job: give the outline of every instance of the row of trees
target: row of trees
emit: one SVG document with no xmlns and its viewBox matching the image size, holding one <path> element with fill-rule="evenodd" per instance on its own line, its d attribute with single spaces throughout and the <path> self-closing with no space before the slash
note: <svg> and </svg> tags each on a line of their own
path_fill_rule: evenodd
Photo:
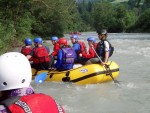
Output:
<svg viewBox="0 0 150 113">
<path fill-rule="evenodd" d="M 127 2 L 123 2 L 119 3 L 113 2 L 116 0 L 99 0 L 99 2 L 86 2 L 84 1 L 79 3 L 78 5 L 78 9 L 80 14 L 82 18 L 85 22 L 86 24 L 90 24 L 90 28 L 91 27 L 96 30 L 96 31 L 102 29 L 100 28 L 104 28 L 108 29 L 109 32 L 150 32 L 149 20 L 150 18 L 149 14 L 150 12 L 149 10 L 150 6 L 150 1 L 148 0 L 130 0 Z"/>
<path fill-rule="evenodd" d="M 75 29 L 79 27 L 83 24 L 76 7 L 76 2 L 73 0 L 0 0 L 0 47 L 1 53 L 5 51 L 13 45 L 15 46 L 19 46 L 21 41 L 26 37 L 29 37 L 40 36 L 44 38 L 47 38 L 53 35 L 62 36 L 65 31 L 69 31 Z"/>
<path fill-rule="evenodd" d="M 68 33 L 74 31 L 97 31 L 101 29 L 101 28 L 105 28 L 109 30 L 109 32 L 137 32 L 135 31 L 142 32 L 146 32 L 150 31 L 149 26 L 149 18 L 150 18 L 149 14 L 150 12 L 149 7 L 150 2 L 147 0 L 130 0 L 127 2 L 119 3 L 117 4 L 112 2 L 115 0 L 89 0 L 87 3 L 87 0 L 83 0 L 79 2 L 76 0 L 0 0 L 0 47 L 1 53 L 7 50 L 12 46 L 19 46 L 21 41 L 26 37 L 40 36 L 48 40 L 52 35 L 63 36 L 64 33 Z"/>
</svg>

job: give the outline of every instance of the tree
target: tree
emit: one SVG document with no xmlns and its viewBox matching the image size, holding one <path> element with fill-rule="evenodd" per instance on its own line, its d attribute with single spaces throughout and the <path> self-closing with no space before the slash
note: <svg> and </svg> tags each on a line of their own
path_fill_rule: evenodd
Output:
<svg viewBox="0 0 150 113">
<path fill-rule="evenodd" d="M 139 18 L 135 24 L 134 27 L 135 30 L 133 31 L 142 32 L 150 32 L 150 21 L 147 20 L 150 20 L 150 15 L 149 17 L 150 13 L 150 8 L 146 10 Z"/>
<path fill-rule="evenodd" d="M 43 0 L 39 1 L 35 1 L 34 4 L 33 9 L 33 13 L 36 19 L 36 21 L 33 25 L 32 33 L 36 34 L 34 35 L 39 35 L 43 37 L 46 37 L 54 35 L 61 36 L 63 36 L 64 32 L 78 29 L 80 27 L 81 23 L 80 16 L 78 12 L 76 4 L 74 0 L 50 0 L 52 1 L 46 0 Z"/>
<path fill-rule="evenodd" d="M 20 38 L 24 36 L 25 35 L 31 35 L 30 32 L 31 28 L 31 24 L 33 23 L 32 19 L 33 20 L 32 16 L 30 12 L 30 8 L 32 3 L 32 0 L 18 0 L 12 1 L 8 0 L 2 1 L 4 0 L 0 0 L 0 8 L 1 22 L 9 28 L 10 25 L 14 27 L 12 28 L 16 31 L 15 34 L 16 32 L 15 36 Z"/>
<path fill-rule="evenodd" d="M 16 1 L 10 0 L 0 0 L 0 34 L 0 53 L 4 52 L 10 49 L 11 47 L 18 46 L 20 45 L 19 41 L 23 41 L 21 40 L 25 38 L 25 36 L 31 36 L 30 29 L 31 31 L 31 24 L 33 23 L 33 19 L 31 13 L 30 14 L 30 9 L 32 2 L 32 0 L 14 0 Z"/>
<path fill-rule="evenodd" d="M 98 31 L 104 28 L 108 29 L 109 32 L 113 31 L 115 29 L 114 27 L 116 23 L 115 14 L 115 12 L 112 5 L 109 3 L 97 3 L 94 5 L 93 12 L 94 22 L 94 26 L 96 30 L 97 31 Z"/>
<path fill-rule="evenodd" d="M 78 3 L 78 10 L 80 14 L 80 16 L 83 22 L 85 23 L 83 27 L 84 28 L 84 32 L 85 31 L 93 29 L 93 15 L 92 17 L 93 3 L 91 1 L 87 2 L 83 1 L 83 2 Z"/>
</svg>

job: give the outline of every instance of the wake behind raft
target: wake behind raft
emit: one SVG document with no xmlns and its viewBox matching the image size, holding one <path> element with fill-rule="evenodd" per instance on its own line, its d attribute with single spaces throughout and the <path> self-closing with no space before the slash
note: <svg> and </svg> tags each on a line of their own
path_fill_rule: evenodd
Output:
<svg viewBox="0 0 150 113">
<path fill-rule="evenodd" d="M 110 61 L 107 63 L 107 67 L 103 66 L 102 66 L 99 64 L 92 64 L 84 65 L 80 67 L 75 68 L 70 70 L 64 71 L 56 71 L 52 70 L 52 71 L 47 70 L 43 70 L 37 71 L 36 69 L 32 69 L 32 77 L 34 80 L 35 76 L 39 79 L 37 76 L 42 76 L 43 73 L 43 76 L 45 72 L 45 77 L 43 81 L 43 82 L 46 81 L 53 82 L 51 81 L 60 82 L 71 82 L 77 84 L 83 85 L 88 84 L 94 84 L 106 82 L 111 81 L 117 78 L 119 74 L 119 66 L 114 61 Z M 113 76 L 113 79 L 112 78 Z"/>
</svg>

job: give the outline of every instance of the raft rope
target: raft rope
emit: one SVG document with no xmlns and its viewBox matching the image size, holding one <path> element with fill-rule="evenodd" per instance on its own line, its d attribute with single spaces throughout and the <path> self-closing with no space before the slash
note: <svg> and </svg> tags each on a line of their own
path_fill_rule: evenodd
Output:
<svg viewBox="0 0 150 113">
<path fill-rule="evenodd" d="M 70 71 L 67 71 L 66 73 L 66 77 L 62 78 L 62 81 L 65 82 L 70 82 L 70 76 L 69 78 Z"/>
<path fill-rule="evenodd" d="M 70 82 L 78 82 L 92 77 L 96 76 L 100 74 L 105 74 L 107 72 L 105 71 L 100 71 L 98 72 L 97 72 L 83 76 L 84 77 L 77 78 L 73 80 L 68 81 Z M 111 72 L 115 72 L 119 71 L 119 68 L 111 70 Z"/>
<path fill-rule="evenodd" d="M 110 70 L 110 66 L 112 62 L 112 60 L 108 66 L 106 63 L 105 67 L 106 71 L 106 76 L 111 75 L 112 75 L 112 71 Z"/>
</svg>

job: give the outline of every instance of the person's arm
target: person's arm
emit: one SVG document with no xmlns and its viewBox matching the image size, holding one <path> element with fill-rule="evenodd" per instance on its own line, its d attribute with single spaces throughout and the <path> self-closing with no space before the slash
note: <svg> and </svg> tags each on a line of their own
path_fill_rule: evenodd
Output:
<svg viewBox="0 0 150 113">
<path fill-rule="evenodd" d="M 106 41 L 104 41 L 105 49 L 105 55 L 104 62 L 102 63 L 106 64 L 108 62 L 109 54 L 109 43 Z"/>
<path fill-rule="evenodd" d="M 33 57 L 33 52 L 34 54 L 33 49 L 35 48 L 33 48 L 29 55 L 26 56 L 28 60 L 32 57 Z"/>
<path fill-rule="evenodd" d="M 57 55 L 60 48 L 58 43 L 57 42 L 54 46 L 54 50 L 51 54 L 52 56 L 56 56 Z"/>
<path fill-rule="evenodd" d="M 91 46 L 89 49 L 89 54 L 88 54 L 84 52 L 83 51 L 82 56 L 85 58 L 90 58 L 88 59 L 93 58 L 95 57 L 95 53 L 93 49 L 92 48 Z"/>
<path fill-rule="evenodd" d="M 10 112 L 4 105 L 0 105 L 0 113 L 10 113 Z"/>
<path fill-rule="evenodd" d="M 30 55 L 28 55 L 26 56 L 28 60 L 33 56 Z"/>
<path fill-rule="evenodd" d="M 77 43 L 75 43 L 75 45 L 74 43 L 72 47 L 77 54 L 79 50 L 80 52 L 80 45 Z"/>
<path fill-rule="evenodd" d="M 109 52 L 107 50 L 105 53 L 104 63 L 105 65 L 108 61 L 109 56 Z"/>
<path fill-rule="evenodd" d="M 62 52 L 61 48 L 58 52 L 57 59 L 57 61 L 55 65 L 54 64 L 54 68 L 56 68 L 56 69 L 60 67 L 62 63 Z"/>
</svg>

